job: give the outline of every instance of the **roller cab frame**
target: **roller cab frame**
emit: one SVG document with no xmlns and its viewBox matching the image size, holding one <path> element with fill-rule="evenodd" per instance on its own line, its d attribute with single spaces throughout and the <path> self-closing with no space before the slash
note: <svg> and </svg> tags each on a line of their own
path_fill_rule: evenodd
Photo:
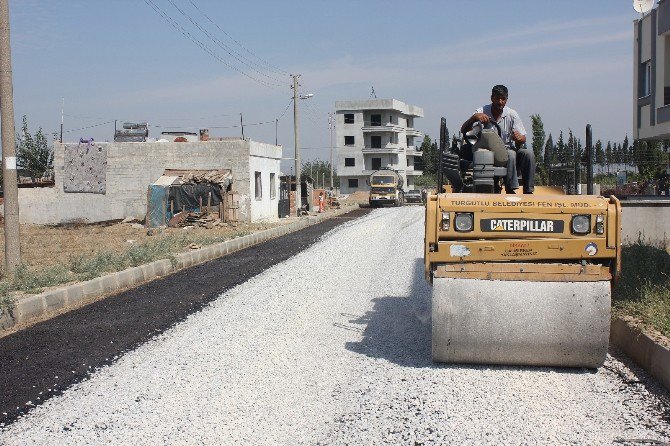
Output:
<svg viewBox="0 0 670 446">
<path fill-rule="evenodd" d="M 470 160 L 462 158 L 463 148 L 454 146 L 448 154 L 445 150 L 446 125 L 443 117 L 440 133 L 440 168 L 438 174 L 438 194 L 429 195 L 426 203 L 424 248 L 425 276 L 432 285 L 432 357 L 437 362 L 581 367 L 596 368 L 604 363 L 608 348 L 612 285 L 618 278 L 621 265 L 621 206 L 618 198 L 590 195 L 565 195 L 562 190 L 549 187 L 536 187 L 533 195 L 501 193 L 501 176 L 505 170 L 486 147 L 476 146 Z M 587 150 L 591 153 L 590 129 L 587 125 Z M 450 182 L 443 187 L 443 178 Z"/>
<path fill-rule="evenodd" d="M 620 270 L 621 231 L 621 206 L 618 199 L 593 196 L 476 194 L 445 193 L 429 196 L 426 206 L 426 227 L 424 253 L 426 278 L 432 283 L 435 277 L 465 278 L 499 280 L 572 281 L 616 280 Z M 572 226 L 587 221 L 588 231 L 576 232 Z M 471 220 L 471 229 L 467 229 L 467 223 L 460 220 Z M 457 219 L 464 227 L 457 228 Z"/>
</svg>

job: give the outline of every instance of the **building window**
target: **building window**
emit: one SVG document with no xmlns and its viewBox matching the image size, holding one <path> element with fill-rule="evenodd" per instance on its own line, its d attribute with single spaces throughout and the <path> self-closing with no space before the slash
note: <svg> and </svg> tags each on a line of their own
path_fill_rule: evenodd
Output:
<svg viewBox="0 0 670 446">
<path fill-rule="evenodd" d="M 345 158 L 345 167 L 354 167 L 355 165 L 355 158 Z"/>
<path fill-rule="evenodd" d="M 382 115 L 380 114 L 372 114 L 371 117 L 371 126 L 381 126 L 382 120 Z"/>
<path fill-rule="evenodd" d="M 371 135 L 370 140 L 371 148 L 381 148 L 381 136 L 379 136 Z"/>
<path fill-rule="evenodd" d="M 413 126 L 413 121 L 409 116 L 407 119 L 407 128 L 412 128 Z"/>
<path fill-rule="evenodd" d="M 276 196 L 276 179 L 275 173 L 270 173 L 270 198 L 275 200 Z"/>
<path fill-rule="evenodd" d="M 646 61 L 648 62 L 643 63 L 641 72 L 640 81 L 640 97 L 645 97 L 651 95 L 651 61 Z"/>
<path fill-rule="evenodd" d="M 372 164 L 372 170 L 377 170 L 381 169 L 381 158 L 374 158 L 374 156 L 371 160 Z"/>
<path fill-rule="evenodd" d="M 261 176 L 261 172 L 256 171 L 255 174 L 255 197 L 258 201 L 262 199 L 262 187 Z"/>
<path fill-rule="evenodd" d="M 345 135 L 344 140 L 345 145 L 350 146 L 355 144 L 355 137 L 353 136 L 346 136 Z"/>
<path fill-rule="evenodd" d="M 354 114 L 344 114 L 344 123 L 347 124 L 353 124 L 354 122 Z"/>
<path fill-rule="evenodd" d="M 348 179 L 348 187 L 351 188 L 358 188 L 358 179 Z"/>
</svg>

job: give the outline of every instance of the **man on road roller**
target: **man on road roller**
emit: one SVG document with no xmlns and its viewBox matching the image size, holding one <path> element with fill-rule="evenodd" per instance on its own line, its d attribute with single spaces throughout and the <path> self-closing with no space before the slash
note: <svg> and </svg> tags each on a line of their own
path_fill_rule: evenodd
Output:
<svg viewBox="0 0 670 446">
<path fill-rule="evenodd" d="M 424 256 L 426 278 L 433 285 L 432 302 L 432 357 L 437 362 L 581 367 L 596 368 L 604 363 L 608 348 L 611 296 L 611 286 L 620 271 L 621 228 L 621 207 L 617 198 L 591 195 L 565 195 L 562 190 L 543 186 L 535 187 L 533 196 L 502 193 L 500 184 L 507 173 L 504 138 L 517 144 L 523 140 L 521 132 L 506 124 L 504 101 L 494 87 L 492 115 L 484 114 L 501 122 L 498 131 L 465 132 L 461 145 L 446 149 L 446 119 L 442 119 L 440 134 L 440 165 L 437 194 L 429 195 L 426 206 Z M 523 169 L 526 192 L 533 192 L 532 169 Z M 593 151 L 589 126 L 587 126 L 587 158 L 591 159 Z M 475 121 L 486 120 L 479 113 L 464 123 L 463 130 Z M 476 139 L 468 151 L 462 150 L 468 140 Z M 468 160 L 460 157 L 466 151 L 472 155 Z M 591 163 L 588 176 L 593 177 Z"/>
<path fill-rule="evenodd" d="M 461 127 L 461 133 L 464 135 L 472 129 L 473 124 L 478 123 L 484 125 L 494 122 L 502 132 L 500 136 L 508 152 L 507 173 L 505 180 L 505 189 L 507 193 L 513 193 L 519 186 L 517 169 L 521 171 L 523 179 L 523 194 L 532 194 L 534 190 L 535 158 L 533 151 L 525 147 L 526 137 L 526 132 L 521 119 L 517 112 L 506 105 L 508 98 L 508 89 L 503 85 L 496 85 L 492 88 L 491 97 L 491 103 L 479 108 L 475 112 Z"/>
</svg>

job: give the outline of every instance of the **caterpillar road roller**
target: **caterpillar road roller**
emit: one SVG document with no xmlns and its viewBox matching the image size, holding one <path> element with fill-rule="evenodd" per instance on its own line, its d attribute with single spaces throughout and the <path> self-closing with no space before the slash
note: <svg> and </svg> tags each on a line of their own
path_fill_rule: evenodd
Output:
<svg viewBox="0 0 670 446">
<path fill-rule="evenodd" d="M 621 248 L 621 207 L 617 198 L 591 195 L 565 195 L 562 190 L 537 186 L 534 194 L 504 194 L 500 184 L 506 172 L 498 153 L 489 147 L 502 144 L 499 133 L 480 131 L 478 135 L 469 134 L 446 149 L 446 123 L 443 117 L 440 134 L 440 163 L 438 193 L 429 196 L 426 206 L 424 259 L 426 279 L 432 284 L 432 355 L 435 362 L 578 367 L 597 368 L 604 363 L 608 347 L 611 299 L 611 288 L 620 270 Z M 587 153 L 592 154 L 589 125 L 587 131 Z M 468 144 L 471 156 L 462 156 Z"/>
</svg>

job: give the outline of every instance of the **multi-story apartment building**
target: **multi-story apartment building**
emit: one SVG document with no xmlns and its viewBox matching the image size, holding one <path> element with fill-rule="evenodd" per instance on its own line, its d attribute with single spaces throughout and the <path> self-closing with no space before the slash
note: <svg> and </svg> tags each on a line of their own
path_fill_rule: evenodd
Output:
<svg viewBox="0 0 670 446">
<path fill-rule="evenodd" d="M 634 79 L 633 130 L 635 139 L 670 139 L 670 0 L 659 0 L 658 5 L 642 18 L 634 21 Z"/>
<path fill-rule="evenodd" d="M 415 168 L 415 158 L 423 155 L 416 147 L 421 144 L 424 135 L 413 127 L 415 118 L 423 117 L 423 109 L 394 99 L 372 99 L 357 101 L 337 101 L 335 105 L 336 109 L 337 172 L 340 180 L 340 192 L 346 194 L 370 189 L 366 182 L 371 173 L 382 168 L 389 168 L 398 171 L 404 178 L 405 190 L 414 189 L 414 178 L 423 173 Z"/>
</svg>

